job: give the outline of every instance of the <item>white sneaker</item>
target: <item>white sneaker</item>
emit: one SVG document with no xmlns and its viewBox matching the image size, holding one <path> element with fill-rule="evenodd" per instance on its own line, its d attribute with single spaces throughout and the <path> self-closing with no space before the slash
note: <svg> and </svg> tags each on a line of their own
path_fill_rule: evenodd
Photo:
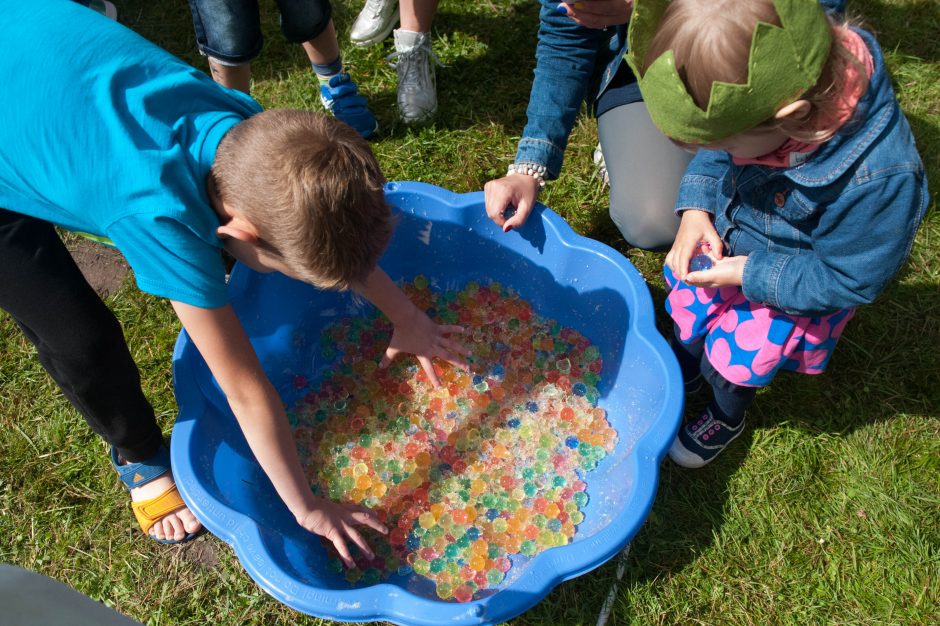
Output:
<svg viewBox="0 0 940 626">
<path fill-rule="evenodd" d="M 598 143 L 593 154 L 593 161 L 598 177 L 601 178 L 603 186 L 609 186 L 609 175 L 600 143 Z"/>
<path fill-rule="evenodd" d="M 437 57 L 431 49 L 430 33 L 418 33 L 399 29 L 394 31 L 394 35 L 396 51 L 387 58 L 397 70 L 397 101 L 401 118 L 407 124 L 422 122 L 432 117 L 436 112 L 438 107 L 436 89 L 435 67 L 438 63 Z"/>
<path fill-rule="evenodd" d="M 354 45 L 366 47 L 376 44 L 388 37 L 398 20 L 398 0 L 368 0 L 352 25 L 350 39 Z"/>
</svg>

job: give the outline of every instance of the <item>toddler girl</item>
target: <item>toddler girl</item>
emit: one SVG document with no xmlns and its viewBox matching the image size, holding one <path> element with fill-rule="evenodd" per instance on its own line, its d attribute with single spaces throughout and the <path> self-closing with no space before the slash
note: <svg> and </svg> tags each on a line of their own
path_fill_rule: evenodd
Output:
<svg viewBox="0 0 940 626">
<path fill-rule="evenodd" d="M 689 392 L 708 381 L 714 397 L 702 415 L 683 425 L 669 453 L 674 462 L 685 467 L 703 467 L 743 431 L 745 412 L 759 388 L 769 384 L 779 370 L 821 374 L 855 306 L 872 302 L 898 271 L 909 252 L 929 200 L 924 171 L 907 122 L 895 98 L 879 46 L 868 32 L 833 22 L 813 0 L 635 0 L 627 58 L 635 70 L 652 119 L 676 144 L 699 149 L 681 181 L 676 205 L 682 221 L 664 271 L 671 290 L 666 305 L 674 323 L 673 345 Z M 690 261 L 704 248 L 712 267 L 690 272 Z"/>
</svg>

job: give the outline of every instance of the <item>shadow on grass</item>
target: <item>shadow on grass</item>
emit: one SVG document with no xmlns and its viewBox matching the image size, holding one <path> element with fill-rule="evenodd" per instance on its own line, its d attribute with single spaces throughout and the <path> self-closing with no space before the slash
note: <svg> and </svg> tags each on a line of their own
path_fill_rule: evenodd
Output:
<svg viewBox="0 0 940 626">
<path fill-rule="evenodd" d="M 905 54 L 914 56 L 929 62 L 940 60 L 940 40 L 936 36 L 940 23 L 940 4 L 933 0 L 913 0 L 902 4 L 883 0 L 849 1 L 848 10 L 849 19 L 860 17 L 861 25 L 876 34 L 880 43 L 885 50 L 897 50 Z"/>
</svg>

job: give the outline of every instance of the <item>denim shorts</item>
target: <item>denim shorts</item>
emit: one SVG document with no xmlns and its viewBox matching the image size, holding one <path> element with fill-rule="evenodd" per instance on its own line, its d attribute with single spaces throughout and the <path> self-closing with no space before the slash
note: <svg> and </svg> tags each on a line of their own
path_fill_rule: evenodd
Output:
<svg viewBox="0 0 940 626">
<path fill-rule="evenodd" d="M 197 44 L 201 53 L 225 65 L 242 65 L 250 62 L 260 53 L 263 43 L 258 0 L 188 0 L 192 15 Z M 299 44 L 315 38 L 328 26 L 333 11 L 329 0 L 276 0 L 280 13 L 280 25 L 282 33 L 288 41 Z"/>
</svg>

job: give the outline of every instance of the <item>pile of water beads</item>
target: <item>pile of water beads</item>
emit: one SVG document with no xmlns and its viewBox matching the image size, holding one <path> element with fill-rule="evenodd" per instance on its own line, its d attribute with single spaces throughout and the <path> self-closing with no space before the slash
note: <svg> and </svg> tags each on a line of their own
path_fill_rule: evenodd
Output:
<svg viewBox="0 0 940 626">
<path fill-rule="evenodd" d="M 320 355 L 328 364 L 318 388 L 307 392 L 289 412 L 304 468 L 315 492 L 335 500 L 362 504 L 373 509 L 390 530 L 388 537 L 369 536 L 376 558 L 355 554 L 356 566 L 344 572 L 351 583 L 373 584 L 390 575 L 419 575 L 434 581 L 439 598 L 468 602 L 480 591 L 499 586 L 511 571 L 513 555 L 534 556 L 545 549 L 570 543 L 588 500 L 584 475 L 615 448 L 618 436 L 597 404 L 602 361 L 598 350 L 579 332 L 538 316 L 515 292 L 494 282 L 483 286 L 471 281 L 460 291 L 435 292 L 422 275 L 403 287 L 410 298 L 440 324 L 460 324 L 469 331 L 463 338 L 472 350 L 468 372 L 436 363 L 442 386 L 434 389 L 414 359 L 399 358 L 386 370 L 376 368 L 391 335 L 391 326 L 381 314 L 342 319 L 321 331 Z M 307 387 L 306 379 L 299 375 L 294 382 L 299 391 Z M 342 572 L 342 563 L 335 557 L 330 565 Z"/>
</svg>

